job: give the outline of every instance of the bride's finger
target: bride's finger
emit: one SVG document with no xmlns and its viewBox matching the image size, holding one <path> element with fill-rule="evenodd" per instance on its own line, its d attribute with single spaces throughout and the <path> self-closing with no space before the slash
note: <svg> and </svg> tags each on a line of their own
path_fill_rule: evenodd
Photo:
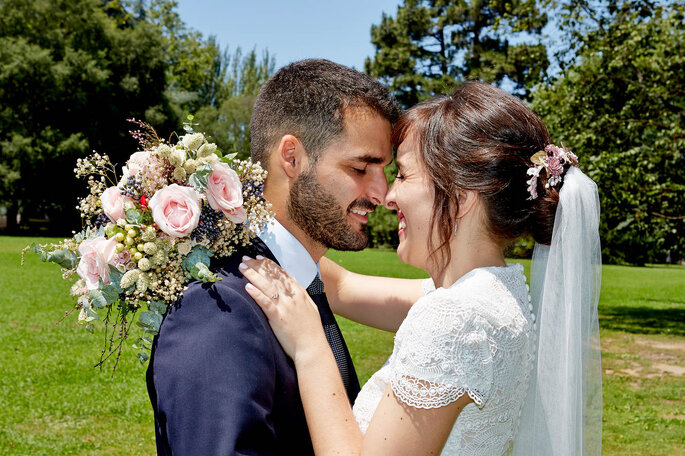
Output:
<svg viewBox="0 0 685 456">
<path fill-rule="evenodd" d="M 265 295 L 273 298 L 274 300 L 278 298 L 279 291 L 277 285 L 277 283 L 264 276 L 264 274 L 249 266 L 246 262 L 242 262 L 239 266 L 239 269 L 244 276 L 250 281 L 253 286 Z"/>
<path fill-rule="evenodd" d="M 265 295 L 262 291 L 250 283 L 245 286 L 246 291 L 260 307 L 269 320 L 273 320 L 277 311 L 276 301 L 270 297 Z"/>
</svg>

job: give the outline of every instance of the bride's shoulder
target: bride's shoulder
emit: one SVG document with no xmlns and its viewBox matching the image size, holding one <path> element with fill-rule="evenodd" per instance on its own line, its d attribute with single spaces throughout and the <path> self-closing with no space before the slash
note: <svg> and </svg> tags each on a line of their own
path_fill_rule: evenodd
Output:
<svg viewBox="0 0 685 456">
<path fill-rule="evenodd" d="M 527 289 L 522 267 L 518 265 L 509 265 L 505 267 L 482 268 L 474 269 L 455 282 L 452 286 L 445 288 L 438 288 L 428 293 L 415 304 L 417 317 L 425 318 L 429 314 L 436 316 L 438 322 L 449 324 L 450 320 L 456 318 L 465 319 L 482 319 L 498 325 L 506 324 L 514 314 L 520 313 L 519 301 L 524 301 L 527 294 Z"/>
</svg>

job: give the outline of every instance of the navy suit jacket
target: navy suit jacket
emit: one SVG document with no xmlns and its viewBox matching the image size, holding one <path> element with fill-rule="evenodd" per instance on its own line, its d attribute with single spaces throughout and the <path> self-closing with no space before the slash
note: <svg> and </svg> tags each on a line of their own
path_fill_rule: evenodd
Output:
<svg viewBox="0 0 685 456">
<path fill-rule="evenodd" d="M 243 254 L 253 257 L 260 254 L 275 261 L 272 252 L 257 237 L 252 245 L 241 249 L 233 255 L 219 260 L 213 269 L 222 280 L 211 284 L 192 281 L 180 300 L 168 310 L 158 334 L 154 339 L 147 375 L 147 386 L 154 411 L 157 451 L 160 456 L 286 455 L 309 455 L 313 452 L 298 388 L 296 372 L 291 359 L 286 355 L 272 331 L 265 315 L 243 288 L 247 282 L 238 269 Z M 356 374 L 352 368 L 355 390 L 349 392 L 351 402 L 359 389 Z"/>
</svg>

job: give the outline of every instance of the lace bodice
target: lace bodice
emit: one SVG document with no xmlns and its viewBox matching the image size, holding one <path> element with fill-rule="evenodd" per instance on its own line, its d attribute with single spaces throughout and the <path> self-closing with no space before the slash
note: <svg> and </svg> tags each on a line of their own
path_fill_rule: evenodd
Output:
<svg viewBox="0 0 685 456">
<path fill-rule="evenodd" d="M 388 384 L 399 400 L 413 407 L 429 409 L 448 405 L 467 393 L 473 401 L 463 409 L 453 427 L 442 453 L 446 455 L 490 456 L 507 454 L 510 450 L 528 385 L 534 354 L 534 317 L 522 265 L 510 264 L 505 267 L 478 268 L 468 273 L 447 289 L 440 288 L 429 292 L 414 304 L 395 336 L 395 345 L 389 360 L 363 387 L 354 405 L 354 413 L 362 432 L 366 430 Z"/>
</svg>

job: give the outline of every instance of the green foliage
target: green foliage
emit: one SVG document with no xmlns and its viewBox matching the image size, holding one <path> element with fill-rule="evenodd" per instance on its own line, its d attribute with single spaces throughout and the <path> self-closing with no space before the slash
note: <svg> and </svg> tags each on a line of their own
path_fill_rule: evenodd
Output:
<svg viewBox="0 0 685 456">
<path fill-rule="evenodd" d="M 189 112 L 198 112 L 201 129 L 214 137 L 222 152 L 240 152 L 243 159 L 249 152 L 249 123 L 255 94 L 274 69 L 274 60 L 266 52 L 260 60 L 253 51 L 244 56 L 239 48 L 232 54 L 220 49 L 213 37 L 204 40 L 202 33 L 188 29 L 176 11 L 176 2 L 169 0 L 57 0 L 7 0 L 0 3 L 0 205 L 8 207 L 7 220 L 11 225 L 19 212 L 24 220 L 33 217 L 50 219 L 52 231 L 66 233 L 79 223 L 74 197 L 82 194 L 81 185 L 72 174 L 76 160 L 93 150 L 110 156 L 112 162 L 121 166 L 138 145 L 127 133 L 132 127 L 125 120 L 133 117 L 151 124 L 164 139 L 180 127 L 179 120 Z M 60 192 L 48 191 L 59 187 Z"/>
<path fill-rule="evenodd" d="M 92 149 L 109 154 L 115 162 L 123 160 L 123 153 L 129 151 L 134 144 L 127 134 L 128 126 L 125 119 L 133 116 L 145 119 L 163 129 L 175 123 L 164 94 L 166 83 L 165 79 L 162 41 L 148 22 L 135 20 L 116 2 L 109 2 L 106 8 L 97 0 L 7 0 L 0 3 L 0 147 L 3 153 L 0 162 L 0 203 L 9 206 L 8 221 L 19 211 L 26 217 L 47 215 L 65 231 L 79 220 L 74 207 L 74 196 L 80 194 L 72 170 L 76 160 Z"/>
<path fill-rule="evenodd" d="M 212 105 L 206 105 L 197 111 L 195 117 L 201 131 L 205 132 L 224 154 L 235 153 L 239 159 L 247 159 L 250 155 L 250 123 L 254 103 L 259 90 L 266 80 L 274 73 L 275 63 L 274 59 L 266 52 L 258 59 L 255 49 L 243 56 L 241 51 L 238 47 L 233 57 L 225 57 L 224 67 L 230 66 L 231 70 L 226 77 L 227 95 L 218 106 Z"/>
<path fill-rule="evenodd" d="M 543 117 L 556 142 L 563 142 L 579 156 L 582 168 L 598 183 L 602 205 L 601 231 L 604 261 L 637 263 L 664 261 L 668 253 L 673 261 L 685 256 L 685 183 L 683 151 L 685 147 L 685 50 L 684 5 L 673 2 L 659 7 L 635 0 L 625 0 L 620 2 L 609 2 L 601 14 L 595 10 L 591 17 L 584 16 L 587 9 L 579 8 L 576 1 L 566 5 L 566 26 L 574 40 L 575 57 L 551 85 L 538 87 L 533 96 L 533 108 Z"/>
<path fill-rule="evenodd" d="M 544 78 L 548 63 L 545 46 L 539 43 L 540 32 L 547 22 L 547 16 L 539 10 L 534 0 L 517 0 L 509 2 L 493 2 L 445 0 L 407 0 L 399 7 L 395 18 L 384 14 L 380 24 L 372 26 L 371 33 L 376 52 L 372 59 L 367 59 L 365 66 L 367 73 L 382 80 L 392 89 L 399 102 L 408 107 L 431 95 L 450 92 L 461 80 L 476 79 L 499 83 L 509 80 L 518 93 L 525 96 L 531 87 Z"/>
<path fill-rule="evenodd" d="M 185 270 L 189 273 L 192 278 L 206 282 L 214 282 L 221 279 L 209 270 L 210 259 L 213 255 L 208 249 L 200 245 L 195 245 L 190 252 L 184 259 L 182 265 Z"/>
</svg>

